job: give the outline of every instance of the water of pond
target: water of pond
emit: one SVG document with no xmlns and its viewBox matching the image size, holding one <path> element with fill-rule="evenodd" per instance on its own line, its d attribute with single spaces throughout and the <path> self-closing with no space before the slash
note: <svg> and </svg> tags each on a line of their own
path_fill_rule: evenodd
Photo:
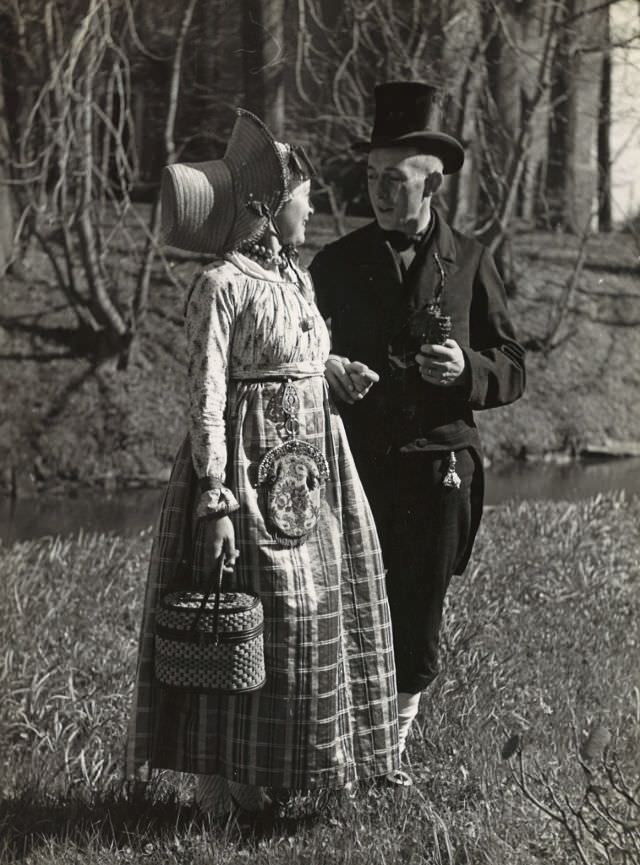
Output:
<svg viewBox="0 0 640 865">
<path fill-rule="evenodd" d="M 13 502 L 7 499 L 0 499 L 0 541 L 7 543 L 46 535 L 63 534 L 80 530 L 113 532 L 124 535 L 132 535 L 155 524 L 163 493 L 158 489 L 120 492 L 112 495 L 82 491 L 62 497 L 45 496 Z M 511 500 L 549 499 L 554 500 L 578 500 L 606 491 L 625 490 L 630 493 L 640 493 L 640 458 L 594 461 L 561 465 L 542 463 L 515 463 L 488 469 L 486 473 L 486 504 L 495 505 Z"/>
</svg>

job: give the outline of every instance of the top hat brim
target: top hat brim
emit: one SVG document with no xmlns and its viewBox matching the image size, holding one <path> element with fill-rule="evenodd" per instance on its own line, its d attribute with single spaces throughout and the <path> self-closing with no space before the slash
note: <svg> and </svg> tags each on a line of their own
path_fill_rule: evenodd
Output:
<svg viewBox="0 0 640 865">
<path fill-rule="evenodd" d="M 443 173 L 447 175 L 455 173 L 461 169 L 464 162 L 465 155 L 464 148 L 455 138 L 444 133 L 417 131 L 398 136 L 375 136 L 369 141 L 357 141 L 350 146 L 355 153 L 367 153 L 376 148 L 389 148 L 410 146 L 423 153 L 436 156 L 443 161 Z"/>
</svg>

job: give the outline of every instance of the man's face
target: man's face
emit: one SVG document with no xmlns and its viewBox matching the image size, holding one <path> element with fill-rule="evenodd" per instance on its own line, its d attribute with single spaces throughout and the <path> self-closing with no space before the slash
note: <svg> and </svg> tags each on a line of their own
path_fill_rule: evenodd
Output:
<svg viewBox="0 0 640 865">
<path fill-rule="evenodd" d="M 424 228 L 425 218 L 429 211 L 429 202 L 425 198 L 425 181 L 430 173 L 430 169 L 423 156 L 410 148 L 376 148 L 370 151 L 368 162 L 368 188 L 369 196 L 378 224 L 385 230 L 396 230 L 411 234 Z"/>
</svg>

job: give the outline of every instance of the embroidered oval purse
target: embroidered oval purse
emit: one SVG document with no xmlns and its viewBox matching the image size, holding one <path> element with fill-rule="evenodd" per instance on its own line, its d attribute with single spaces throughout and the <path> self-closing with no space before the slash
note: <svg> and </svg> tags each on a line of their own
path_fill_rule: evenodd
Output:
<svg viewBox="0 0 640 865">
<path fill-rule="evenodd" d="M 296 546 L 304 542 L 317 523 L 321 507 L 323 483 L 329 474 L 327 461 L 317 448 L 306 442 L 296 439 L 291 439 L 269 451 L 261 461 L 258 471 L 258 485 L 266 491 L 266 507 L 268 528 L 283 546 Z"/>
</svg>

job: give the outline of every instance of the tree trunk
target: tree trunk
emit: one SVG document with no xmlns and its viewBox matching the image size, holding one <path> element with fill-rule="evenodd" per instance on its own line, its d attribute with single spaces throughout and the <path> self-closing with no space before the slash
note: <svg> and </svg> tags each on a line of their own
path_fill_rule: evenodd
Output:
<svg viewBox="0 0 640 865">
<path fill-rule="evenodd" d="M 545 197 L 547 204 L 547 228 L 567 227 L 566 208 L 566 192 L 571 185 L 572 150 L 571 146 L 572 72 L 572 49 L 573 33 L 561 23 L 561 29 L 553 60 L 550 98 L 551 106 L 548 136 L 548 154 Z M 568 0 L 564 16 L 569 17 L 573 16 L 575 4 L 572 0 Z"/>
<path fill-rule="evenodd" d="M 79 107 L 79 168 L 81 188 L 76 217 L 78 240 L 90 295 L 89 308 L 98 321 L 106 328 L 116 344 L 121 341 L 128 343 L 129 327 L 110 296 L 109 286 L 99 252 L 97 226 L 98 222 L 93 213 L 95 206 L 95 194 L 94 177 L 96 166 L 93 135 L 96 113 L 94 108 L 96 92 L 95 71 L 97 67 L 97 34 L 90 33 L 87 42 L 87 54 L 84 74 L 82 103 Z M 87 16 L 92 14 L 95 8 L 91 6 Z"/>
<path fill-rule="evenodd" d="M 503 8 L 503 19 L 497 22 L 493 6 L 483 7 L 481 27 L 484 44 L 486 86 L 481 103 L 481 114 L 478 118 L 478 129 L 482 151 L 479 155 L 481 159 L 480 211 L 478 215 L 482 220 L 494 224 L 489 232 L 483 231 L 483 239 L 487 242 L 492 241 L 498 228 L 496 216 L 505 200 L 512 199 L 509 209 L 509 215 L 513 212 L 520 180 L 521 168 L 510 179 L 516 186 L 509 186 L 508 176 L 513 162 L 520 159 L 520 154 L 515 154 L 515 143 L 522 130 L 521 72 L 522 60 L 505 34 L 505 28 L 512 36 L 520 30 L 519 22 Z M 497 245 L 502 245 L 502 237 Z"/>
<path fill-rule="evenodd" d="M 284 137 L 285 116 L 284 83 L 285 54 L 284 47 L 284 28 L 285 0 L 243 0 L 243 76 L 246 107 L 257 115 L 265 122 L 276 138 Z"/>
<path fill-rule="evenodd" d="M 169 91 L 169 101 L 164 130 L 165 156 L 167 164 L 175 164 L 177 157 L 175 134 L 182 75 L 183 56 L 186 40 L 198 0 L 190 0 L 182 16 L 176 36 L 176 48 L 173 60 Z M 158 191 L 152 210 L 149 232 L 147 239 L 143 261 L 138 277 L 133 305 L 133 328 L 137 327 L 147 310 L 149 289 L 153 264 L 160 241 L 161 219 L 161 208 L 160 191 Z"/>
<path fill-rule="evenodd" d="M 611 159 L 610 140 L 611 118 L 611 80 L 612 68 L 610 51 L 605 48 L 603 55 L 602 62 L 598 119 L 598 230 L 602 232 L 610 232 L 612 228 L 611 187 Z M 610 25 L 608 9 L 606 13 L 605 34 L 606 45 L 610 40 Z"/>
<path fill-rule="evenodd" d="M 547 195 L 550 227 L 557 227 L 579 234 L 593 221 L 596 211 L 594 207 L 598 185 L 598 165 L 593 157 L 598 134 L 598 121 L 602 64 L 600 51 L 607 50 L 605 24 L 608 19 L 608 9 L 589 0 L 567 0 L 554 62 L 551 98 L 551 113 L 547 178 Z"/>
<path fill-rule="evenodd" d="M 10 175 L 9 165 L 10 157 L 10 146 L 4 98 L 2 67 L 0 59 L 0 277 L 4 274 L 12 258 L 14 237 L 14 219 L 12 193 L 9 185 Z"/>
</svg>

